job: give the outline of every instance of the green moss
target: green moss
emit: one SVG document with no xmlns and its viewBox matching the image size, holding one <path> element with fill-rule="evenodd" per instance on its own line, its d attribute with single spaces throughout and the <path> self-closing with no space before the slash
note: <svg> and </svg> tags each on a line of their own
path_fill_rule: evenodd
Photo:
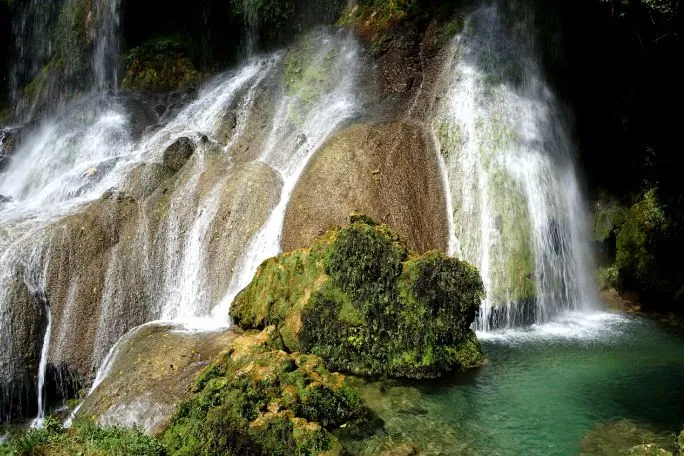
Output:
<svg viewBox="0 0 684 456">
<path fill-rule="evenodd" d="M 605 241 L 623 225 L 626 220 L 627 212 L 617 201 L 611 200 L 605 200 L 597 203 L 594 208 L 592 241 Z"/>
<path fill-rule="evenodd" d="M 447 371 L 480 365 L 483 360 L 480 347 L 469 327 L 474 319 L 484 295 L 484 287 L 476 269 L 467 263 L 433 252 L 420 256 L 411 256 L 399 237 L 385 225 L 378 225 L 364 216 L 354 215 L 349 227 L 332 229 L 310 247 L 285 254 L 268 260 L 261 265 L 252 283 L 238 295 L 231 308 L 231 315 L 236 323 L 245 328 L 261 328 L 273 324 L 287 350 L 312 353 L 321 356 L 331 369 L 366 375 L 386 375 L 417 378 L 438 376 Z"/>
<path fill-rule="evenodd" d="M 165 36 L 150 40 L 129 51 L 126 60 L 125 75 L 121 85 L 127 89 L 152 92 L 161 92 L 182 89 L 198 79 L 199 74 L 189 55 L 190 54 L 181 36 Z"/>
<path fill-rule="evenodd" d="M 617 266 L 613 265 L 608 266 L 599 268 L 598 275 L 599 290 L 606 290 L 612 288 L 617 288 L 619 284 L 619 272 Z"/>
<path fill-rule="evenodd" d="M 171 455 L 207 454 L 306 455 L 323 454 L 339 454 L 340 444 L 328 430 L 365 418 L 366 411 L 357 395 L 342 375 L 328 372 L 319 357 L 311 355 L 290 354 L 274 349 L 273 328 L 260 333 L 252 332 L 236 339 L 225 358 L 206 369 L 197 385 L 202 387 L 194 397 L 180 406 L 170 426 L 163 436 L 163 441 Z"/>
<path fill-rule="evenodd" d="M 70 430 L 62 428 L 61 422 L 53 418 L 48 418 L 43 428 L 35 429 L 13 436 L 7 444 L 0 444 L 0 454 L 10 456 L 48 455 L 115 456 L 133 455 L 148 456 L 161 456 L 167 454 L 160 442 L 144 435 L 140 431 L 115 427 L 100 427 L 89 421 L 76 421 Z"/>
<path fill-rule="evenodd" d="M 666 284 L 662 283 L 664 278 L 660 272 L 656 256 L 657 244 L 667 232 L 668 226 L 664 211 L 659 202 L 656 189 L 651 189 L 644 194 L 643 198 L 631 207 L 627 213 L 625 222 L 618 232 L 616 243 L 617 248 L 616 259 L 616 265 L 619 270 L 620 281 L 628 286 L 636 287 L 648 293 L 667 288 Z"/>
<path fill-rule="evenodd" d="M 0 125 L 6 124 L 7 123 L 12 119 L 13 115 L 13 110 L 10 108 L 6 108 L 4 109 L 0 109 Z"/>
</svg>

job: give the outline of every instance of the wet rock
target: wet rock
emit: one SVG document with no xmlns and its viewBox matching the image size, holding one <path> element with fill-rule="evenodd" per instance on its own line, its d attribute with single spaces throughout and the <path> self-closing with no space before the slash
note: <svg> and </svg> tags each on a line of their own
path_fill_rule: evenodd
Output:
<svg viewBox="0 0 684 456">
<path fill-rule="evenodd" d="M 179 404 L 189 398 L 191 388 L 198 374 L 221 353 L 225 352 L 237 335 L 236 331 L 229 330 L 213 332 L 192 332 L 160 324 L 150 324 L 136 329 L 118 346 L 109 374 L 95 390 L 82 403 L 77 416 L 90 418 L 102 425 L 114 425 L 128 427 L 141 427 L 147 434 L 154 435 L 165 429 Z"/>
<path fill-rule="evenodd" d="M 181 137 L 168 147 L 163 154 L 163 165 L 172 172 L 174 173 L 178 172 L 195 152 L 195 143 L 189 138 L 185 137 Z"/>
<path fill-rule="evenodd" d="M 431 136 L 422 126 L 410 123 L 392 123 L 377 125 L 354 125 L 333 136 L 321 149 L 311 161 L 294 190 L 289 203 L 283 229 L 283 249 L 287 251 L 307 246 L 320 234 L 331 226 L 344 224 L 350 212 L 357 210 L 393 227 L 406 241 L 409 248 L 421 252 L 432 250 L 447 251 L 449 231 L 445 195 L 437 156 Z"/>
<path fill-rule="evenodd" d="M 416 446 L 409 443 L 400 443 L 390 449 L 385 450 L 380 453 L 379 452 L 379 456 L 419 456 L 419 451 Z"/>
<path fill-rule="evenodd" d="M 155 111 L 142 97 L 129 94 L 123 97 L 123 99 L 126 109 L 129 114 L 131 134 L 133 139 L 139 139 L 148 129 L 153 128 L 159 123 L 159 115 Z"/>
<path fill-rule="evenodd" d="M 397 235 L 385 225 L 377 225 L 367 216 L 353 215 L 349 227 L 331 229 L 309 247 L 284 254 L 263 262 L 250 285 L 237 296 L 230 309 L 232 320 L 245 329 L 261 328 L 274 323 L 283 344 L 290 352 L 305 352 L 322 356 L 329 368 L 360 375 L 383 375 L 414 378 L 434 378 L 453 370 L 465 369 L 481 365 L 484 360 L 479 343 L 470 327 L 484 295 L 484 288 L 477 269 L 466 263 L 433 251 L 421 256 L 410 254 Z"/>
<path fill-rule="evenodd" d="M 672 452 L 659 448 L 654 444 L 644 444 L 636 446 L 629 450 L 628 456 L 672 456 Z"/>
<path fill-rule="evenodd" d="M 222 197 L 210 231 L 208 251 L 207 279 L 209 287 L 215 293 L 212 300 L 221 300 L 232 277 L 238 270 L 240 261 L 253 236 L 259 231 L 279 201 L 282 183 L 278 174 L 264 163 L 250 163 L 236 167 L 223 189 Z"/>
<path fill-rule="evenodd" d="M 3 195 L 0 195 L 0 207 L 1 207 L 6 204 L 12 202 L 12 198 L 11 197 L 7 197 Z"/>
</svg>

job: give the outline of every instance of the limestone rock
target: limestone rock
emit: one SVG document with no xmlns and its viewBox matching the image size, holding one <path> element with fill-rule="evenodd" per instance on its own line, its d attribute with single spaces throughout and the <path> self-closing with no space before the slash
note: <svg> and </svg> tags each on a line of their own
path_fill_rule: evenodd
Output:
<svg viewBox="0 0 684 456">
<path fill-rule="evenodd" d="M 238 334 L 230 330 L 215 332 L 191 332 L 161 324 L 149 324 L 136 329 L 120 343 L 110 369 L 110 373 L 84 401 L 76 416 L 93 419 L 99 424 L 107 426 L 114 425 L 129 427 L 139 426 L 148 434 L 157 434 L 165 428 L 176 409 L 177 405 L 188 398 L 190 388 L 198 375 L 216 356 L 225 351 Z"/>
<path fill-rule="evenodd" d="M 292 194 L 285 219 L 282 246 L 287 251 L 307 246 L 319 235 L 333 225 L 342 225 L 352 211 L 359 211 L 393 227 L 406 241 L 409 248 L 421 252 L 436 250 L 447 252 L 449 231 L 445 198 L 438 160 L 430 134 L 420 125 L 409 123 L 392 123 L 380 125 L 354 125 L 332 137 L 311 161 Z"/>
<path fill-rule="evenodd" d="M 181 137 L 168 147 L 163 154 L 163 162 L 164 166 L 174 173 L 178 172 L 195 152 L 195 144 L 188 137 Z"/>
</svg>

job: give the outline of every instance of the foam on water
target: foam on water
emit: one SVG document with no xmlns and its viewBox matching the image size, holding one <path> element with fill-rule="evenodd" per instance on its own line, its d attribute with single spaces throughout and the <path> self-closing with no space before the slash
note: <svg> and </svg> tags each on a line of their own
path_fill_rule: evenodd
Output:
<svg viewBox="0 0 684 456">
<path fill-rule="evenodd" d="M 488 331 L 476 331 L 477 337 L 482 341 L 507 344 L 520 344 L 541 341 L 580 341 L 607 342 L 621 335 L 624 329 L 629 325 L 638 324 L 625 315 L 609 312 L 590 312 L 568 311 L 558 315 L 550 322 L 523 327 Z"/>
</svg>

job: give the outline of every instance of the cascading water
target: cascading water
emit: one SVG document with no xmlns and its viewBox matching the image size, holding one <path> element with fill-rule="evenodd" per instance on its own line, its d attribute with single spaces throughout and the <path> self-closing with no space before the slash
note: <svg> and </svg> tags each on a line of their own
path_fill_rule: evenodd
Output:
<svg viewBox="0 0 684 456">
<path fill-rule="evenodd" d="M 119 33 L 121 0 L 95 0 L 94 4 L 96 23 L 93 33 L 92 41 L 96 44 L 93 53 L 92 64 L 94 79 L 92 86 L 98 93 L 107 90 L 117 90 L 118 84 L 120 53 L 120 37 Z"/>
<path fill-rule="evenodd" d="M 478 10 L 468 17 L 464 31 L 454 39 L 445 71 L 446 94 L 440 101 L 434 126 L 445 168 L 448 196 L 451 200 L 453 228 L 452 252 L 475 264 L 481 272 L 487 291 L 476 325 L 477 329 L 485 331 L 547 321 L 562 311 L 587 309 L 593 306 L 590 256 L 587 251 L 584 208 L 572 159 L 572 147 L 565 121 L 556 101 L 543 79 L 528 36 L 521 37 L 506 28 L 502 14 L 495 5 Z"/>
<path fill-rule="evenodd" d="M 267 140 L 265 148 L 259 159 L 277 170 L 283 182 L 279 203 L 274 209 L 266 222 L 252 240 L 248 249 L 242 259 L 238 272 L 234 275 L 229 288 L 225 296 L 213 311 L 215 317 L 228 314 L 229 307 L 238 292 L 248 285 L 258 267 L 265 259 L 279 254 L 281 250 L 281 238 L 285 214 L 291 193 L 310 159 L 330 134 L 358 113 L 358 101 L 354 93 L 356 78 L 358 51 L 352 38 L 348 36 L 339 50 L 331 39 L 324 40 L 313 59 L 319 66 L 330 60 L 331 55 L 339 55 L 325 71 L 340 75 L 334 86 L 334 90 L 323 94 L 316 105 L 303 101 L 300 91 L 311 89 L 307 87 L 301 87 L 289 96 L 282 99 L 277 109 L 276 119 Z M 301 128 L 293 128 L 291 116 L 296 116 Z M 283 155 L 283 150 L 293 151 L 293 154 Z"/>
<path fill-rule="evenodd" d="M 26 136 L 0 175 L 0 193 L 11 199 L 0 206 L 0 336 L 9 343 L 0 356 L 2 385 L 36 375 L 33 367 L 21 358 L 37 330 L 45 334 L 42 347 L 36 347 L 35 370 L 42 372 L 41 392 L 51 367 L 65 368 L 65 377 L 85 382 L 102 366 L 109 351 L 132 328 L 153 320 L 169 320 L 202 328 L 228 325 L 228 297 L 247 282 L 259 261 L 278 252 L 284 212 L 292 188 L 310 158 L 328 136 L 359 111 L 355 88 L 358 48 L 352 37 L 315 31 L 293 50 L 255 59 L 207 84 L 196 99 L 163 124 L 142 100 L 130 95 L 101 95 L 96 91 L 112 88 L 113 79 L 92 83 L 95 92 L 69 105 L 58 117 L 45 120 Z M 50 332 L 29 304 L 32 295 L 18 278 L 29 268 L 44 271 L 41 284 L 50 304 Z M 180 168 L 168 168 L 165 150 L 180 140 L 195 151 Z M 17 394 L 0 391 L 0 401 L 6 418 Z M 41 394 L 39 408 L 44 411 L 45 400 Z M 24 264 L 22 258 L 31 258 L 31 264 Z"/>
</svg>

